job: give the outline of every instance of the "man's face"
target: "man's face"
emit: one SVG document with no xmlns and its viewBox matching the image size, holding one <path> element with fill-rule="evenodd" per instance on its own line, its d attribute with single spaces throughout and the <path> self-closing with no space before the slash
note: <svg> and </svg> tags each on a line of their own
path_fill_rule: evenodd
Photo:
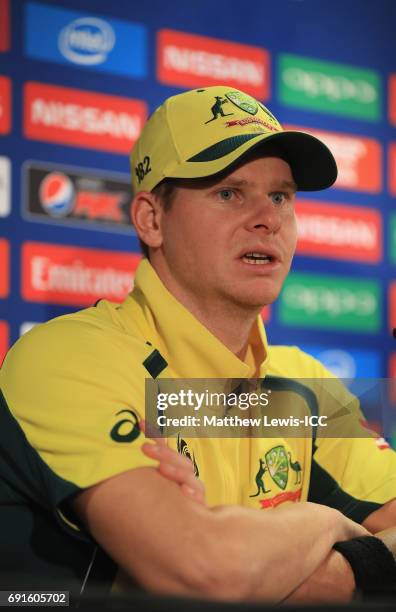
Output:
<svg viewBox="0 0 396 612">
<path fill-rule="evenodd" d="M 216 308 L 232 304 L 248 309 L 259 308 L 274 301 L 278 295 L 289 270 L 296 245 L 297 235 L 294 205 L 296 189 L 289 164 L 279 157 L 258 157 L 246 162 L 217 182 L 209 180 L 185 183 L 178 188 L 170 210 L 164 212 L 161 221 L 162 247 L 152 259 L 153 264 L 168 289 L 187 306 L 194 303 Z"/>
</svg>

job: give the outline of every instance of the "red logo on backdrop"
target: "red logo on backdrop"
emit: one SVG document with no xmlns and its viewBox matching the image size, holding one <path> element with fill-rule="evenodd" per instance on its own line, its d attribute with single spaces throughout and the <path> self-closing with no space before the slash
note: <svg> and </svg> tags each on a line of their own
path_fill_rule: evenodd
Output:
<svg viewBox="0 0 396 612">
<path fill-rule="evenodd" d="M 8 297 L 9 291 L 9 242 L 4 239 L 0 239 L 0 298 L 4 298 Z"/>
<path fill-rule="evenodd" d="M 396 353 L 392 353 L 390 357 L 389 364 L 389 377 L 392 378 L 396 379 Z"/>
<path fill-rule="evenodd" d="M 382 189 L 382 148 L 379 142 L 373 139 L 360 137 L 355 135 L 325 131 L 308 128 L 304 128 L 292 126 L 288 126 L 287 129 L 298 129 L 309 133 L 317 137 L 325 143 L 332 152 L 336 160 L 338 168 L 338 177 L 333 187 L 342 189 L 375 193 L 379 193 Z"/>
<path fill-rule="evenodd" d="M 396 406 L 396 352 L 390 354 L 388 365 L 388 375 L 390 379 L 393 379 L 389 382 L 390 388 L 389 393 L 390 401 Z"/>
<path fill-rule="evenodd" d="M 383 437 L 383 424 L 379 421 L 373 421 L 371 420 L 367 421 L 364 419 L 358 419 L 363 428 L 372 433 L 374 437 L 374 442 L 376 446 L 379 450 L 383 450 L 391 448 L 387 441 Z"/>
<path fill-rule="evenodd" d="M 9 50 L 10 40 L 10 29 L 9 6 L 9 0 L 0 0 L 0 52 L 3 52 Z"/>
<path fill-rule="evenodd" d="M 10 132 L 11 128 L 11 81 L 8 77 L 0 76 L 0 134 L 6 134 Z"/>
<path fill-rule="evenodd" d="M 262 100 L 268 99 L 270 95 L 269 86 L 270 56 L 266 50 L 256 47 L 170 30 L 160 30 L 158 34 L 157 49 L 157 77 L 160 82 L 188 88 L 224 84 L 241 89 Z"/>
<path fill-rule="evenodd" d="M 22 285 L 21 290 L 23 299 L 36 302 L 77 305 L 93 305 L 98 299 L 105 298 L 112 301 L 121 302 L 132 289 L 134 274 L 142 255 L 103 250 L 82 248 L 70 246 L 61 246 L 45 243 L 28 242 L 23 245 L 22 252 Z"/>
<path fill-rule="evenodd" d="M 396 74 L 394 74 L 389 76 L 389 119 L 392 124 L 396 126 Z"/>
<path fill-rule="evenodd" d="M 391 331 L 396 327 L 396 281 L 389 284 L 389 300 L 388 302 L 389 306 L 389 326 Z"/>
<path fill-rule="evenodd" d="M 396 196 L 396 143 L 390 143 L 388 151 L 388 185 L 389 191 L 392 195 Z"/>
<path fill-rule="evenodd" d="M 297 253 L 301 255 L 311 255 L 344 260 L 358 261 L 372 263 L 378 263 L 382 258 L 382 218 L 380 212 L 375 209 L 360 207 L 330 204 L 317 201 L 299 200 L 296 204 L 298 235 Z"/>
<path fill-rule="evenodd" d="M 24 134 L 28 138 L 108 151 L 116 153 L 128 153 L 139 135 L 147 116 L 147 105 L 143 101 L 76 89 L 62 87 L 33 82 L 25 83 L 24 94 Z"/>
<path fill-rule="evenodd" d="M 9 329 L 8 324 L 4 321 L 0 321 L 0 367 L 8 350 L 9 346 Z"/>
<path fill-rule="evenodd" d="M 264 323 L 270 322 L 269 321 L 271 317 L 271 305 L 267 305 L 265 306 L 264 306 L 260 313 Z"/>
</svg>

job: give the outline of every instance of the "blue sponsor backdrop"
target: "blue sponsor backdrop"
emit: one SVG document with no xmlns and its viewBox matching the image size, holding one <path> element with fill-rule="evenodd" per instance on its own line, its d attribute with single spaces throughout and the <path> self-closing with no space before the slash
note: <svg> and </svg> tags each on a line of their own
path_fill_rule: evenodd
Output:
<svg viewBox="0 0 396 612">
<path fill-rule="evenodd" d="M 381 212 L 386 230 L 396 202 L 387 189 L 387 145 L 396 139 L 396 129 L 388 120 L 388 76 L 396 71 L 396 42 L 393 25 L 396 21 L 396 4 L 391 0 L 364 3 L 360 0 L 281 0 L 249 4 L 224 0 L 202 0 L 190 3 L 180 0 L 138 2 L 125 0 L 112 3 L 105 0 L 54 0 L 37 3 L 13 0 L 11 4 L 11 45 L 8 51 L 0 53 L 0 74 L 11 78 L 13 91 L 12 128 L 10 134 L 0 135 L 0 154 L 12 158 L 12 208 L 9 215 L 0 218 L 0 238 L 7 238 L 11 245 L 11 284 L 9 296 L 0 300 L 0 320 L 9 321 L 11 343 L 18 338 L 22 324 L 29 321 L 43 321 L 73 309 L 69 306 L 24 301 L 21 296 L 21 246 L 27 240 L 130 252 L 138 252 L 138 242 L 132 230 L 120 232 L 110 224 L 97 229 L 80 224 L 40 222 L 36 217 L 32 223 L 24 212 L 24 166 L 46 164 L 85 169 L 91 174 L 126 175 L 129 171 L 128 157 L 122 154 L 26 139 L 23 134 L 23 86 L 26 80 L 143 100 L 147 103 L 150 113 L 166 97 L 181 91 L 183 86 L 165 85 L 157 80 L 157 32 L 163 28 L 267 49 L 270 55 L 270 96 L 265 102 L 283 123 L 352 134 L 377 139 L 385 150 L 382 162 L 383 190 L 376 195 L 339 189 L 317 194 L 304 194 L 304 198 L 376 208 Z M 277 306 L 273 306 L 267 328 L 272 343 L 297 344 L 334 365 L 338 354 L 340 371 L 348 363 L 355 376 L 387 376 L 389 357 L 396 347 L 389 333 L 388 285 L 395 277 L 395 264 L 389 258 L 389 233 L 384 231 L 384 259 L 376 264 L 297 256 L 293 264 L 296 271 L 377 279 L 381 284 L 382 297 L 381 328 L 378 333 L 355 332 L 282 326 L 278 321 Z M 284 52 L 376 71 L 379 76 L 383 93 L 380 119 L 376 122 L 282 105 L 278 97 L 278 58 Z"/>
<path fill-rule="evenodd" d="M 103 19 L 95 14 L 67 10 L 38 3 L 27 3 L 25 11 L 25 24 L 24 47 L 27 56 L 36 59 L 56 62 L 73 66 L 78 66 L 136 78 L 143 78 L 147 76 L 147 52 L 146 29 L 144 25 L 107 17 Z"/>
<path fill-rule="evenodd" d="M 383 374 L 382 357 L 380 351 L 369 350 L 346 347 L 342 348 L 330 346 L 324 346 L 305 344 L 304 342 L 299 344 L 300 348 L 318 359 L 332 372 L 338 377 L 346 379 L 351 379 L 356 377 L 363 378 L 380 378 Z"/>
</svg>

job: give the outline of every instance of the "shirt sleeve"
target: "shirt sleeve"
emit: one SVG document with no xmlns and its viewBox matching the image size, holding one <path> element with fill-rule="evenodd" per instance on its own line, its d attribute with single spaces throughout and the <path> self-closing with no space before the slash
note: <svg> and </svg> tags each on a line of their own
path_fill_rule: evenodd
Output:
<svg viewBox="0 0 396 612">
<path fill-rule="evenodd" d="M 138 426 L 144 412 L 144 381 L 147 374 L 142 365 L 144 358 L 144 344 L 116 329 L 107 329 L 84 321 L 62 317 L 35 328 L 16 343 L 7 356 L 0 373 L 0 386 L 9 416 L 18 424 L 31 448 L 37 452 L 39 457 L 59 479 L 79 489 L 89 487 L 126 470 L 155 464 L 140 451 L 145 438 Z"/>
<path fill-rule="evenodd" d="M 320 379 L 319 404 L 319 412 L 328 416 L 328 427 L 323 435 L 318 435 L 313 446 L 313 451 L 309 500 L 336 507 L 355 520 L 362 522 L 369 514 L 396 497 L 396 453 L 385 440 L 370 429 L 362 412 L 359 399 L 345 387 L 341 380 L 334 377 L 319 363 L 317 367 L 323 371 Z"/>
</svg>

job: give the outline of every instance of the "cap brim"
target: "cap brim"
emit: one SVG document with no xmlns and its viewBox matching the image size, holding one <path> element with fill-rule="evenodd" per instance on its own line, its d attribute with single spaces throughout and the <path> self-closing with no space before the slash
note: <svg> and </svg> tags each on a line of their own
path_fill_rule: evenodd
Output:
<svg viewBox="0 0 396 612">
<path fill-rule="evenodd" d="M 338 171 L 336 162 L 333 155 L 326 145 L 317 138 L 304 132 L 285 131 L 267 137 L 267 141 L 276 142 L 284 151 L 292 170 L 293 176 L 299 190 L 306 191 L 311 191 L 325 189 L 333 185 L 337 178 Z"/>
<path fill-rule="evenodd" d="M 165 172 L 164 177 L 183 178 L 197 178 L 215 175 L 242 160 L 251 152 L 267 145 L 275 143 L 289 163 L 298 189 L 304 191 L 314 191 L 328 188 L 334 183 L 337 177 L 337 167 L 335 159 L 326 145 L 317 138 L 305 132 L 291 131 L 284 131 L 271 134 L 246 134 L 229 138 L 218 143 L 198 153 L 169 172 Z"/>
</svg>

